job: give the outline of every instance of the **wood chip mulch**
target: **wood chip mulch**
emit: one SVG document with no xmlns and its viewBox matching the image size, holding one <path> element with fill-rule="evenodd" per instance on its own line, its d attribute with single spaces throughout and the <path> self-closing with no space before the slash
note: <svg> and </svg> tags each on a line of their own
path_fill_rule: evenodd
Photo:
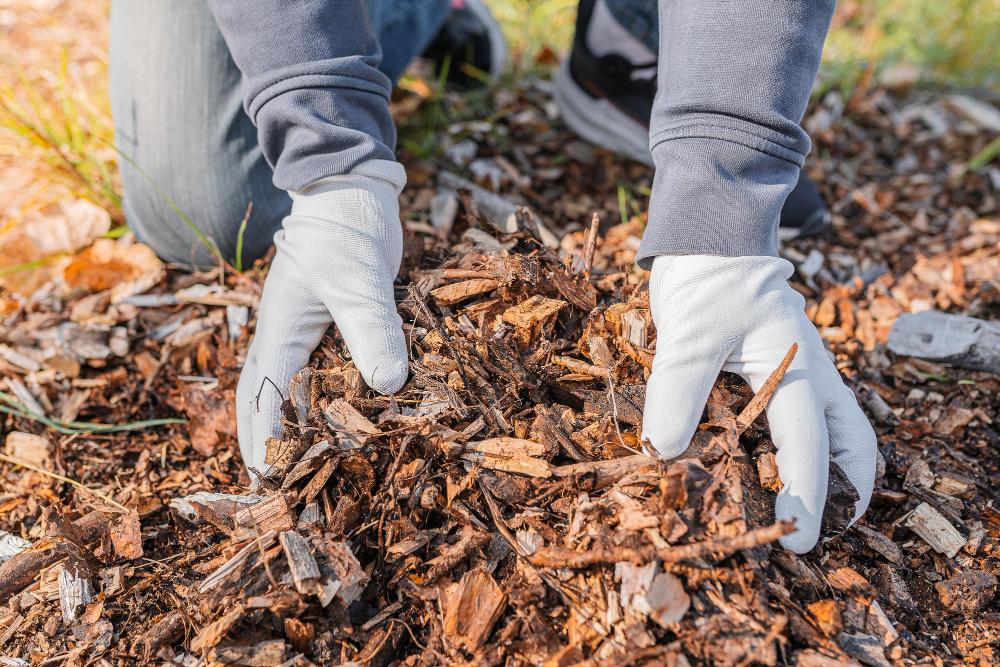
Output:
<svg viewBox="0 0 1000 667">
<path fill-rule="evenodd" d="M 649 172 L 577 141 L 550 117 L 542 84 L 494 92 L 495 121 L 474 123 L 457 117 L 439 132 L 443 156 L 405 155 L 411 182 L 403 201 L 407 243 L 397 296 L 410 347 L 412 378 L 399 394 L 385 398 L 368 390 L 334 330 L 286 391 L 284 435 L 267 446 L 274 473 L 251 489 L 235 442 L 234 390 L 265 268 L 189 273 L 158 265 L 127 239 L 109 241 L 30 296 L 0 293 L 0 406 L 4 439 L 0 501 L 0 659 L 2 665 L 548 665 L 988 665 L 1000 662 L 1000 529 L 997 374 L 894 353 L 889 335 L 900 314 L 937 310 L 990 323 L 1000 315 L 999 170 L 968 162 L 990 143 L 995 100 L 884 93 L 846 101 L 833 91 L 813 105 L 805 124 L 816 143 L 809 167 L 831 205 L 835 228 L 821 239 L 786 246 L 810 315 L 879 432 L 879 470 L 871 508 L 859 524 L 844 530 L 854 490 L 833 473 L 824 540 L 812 553 L 797 557 L 775 543 L 791 527 L 773 522 L 773 498 L 780 485 L 763 410 L 784 366 L 756 398 L 738 378 L 723 374 L 711 394 L 702 425 L 685 456 L 667 463 L 645 455 L 639 437 L 645 383 L 656 347 L 642 273 L 632 263 L 642 230 Z M 420 101 L 402 99 L 399 114 L 417 123 Z"/>
</svg>

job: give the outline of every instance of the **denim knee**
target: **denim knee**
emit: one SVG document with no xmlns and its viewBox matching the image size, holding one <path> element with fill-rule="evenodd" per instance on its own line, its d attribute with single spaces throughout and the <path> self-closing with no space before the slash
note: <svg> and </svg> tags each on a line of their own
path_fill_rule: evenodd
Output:
<svg viewBox="0 0 1000 667">
<path fill-rule="evenodd" d="M 201 163 L 195 167 L 188 158 L 179 156 L 175 159 L 123 168 L 124 208 L 127 222 L 139 240 L 148 245 L 163 259 L 188 266 L 207 267 L 218 263 L 217 251 L 226 262 L 237 264 L 237 253 L 245 267 L 266 253 L 274 235 L 291 206 L 290 197 L 271 183 L 269 170 L 265 164 L 264 174 L 248 173 L 235 165 Z M 244 218 L 247 222 L 242 235 L 242 248 L 238 239 Z"/>
<path fill-rule="evenodd" d="M 110 24 L 110 94 L 123 184 L 125 217 L 139 239 L 151 246 L 162 258 L 187 265 L 211 266 L 218 260 L 201 239 L 211 239 L 225 260 L 233 263 L 237 250 L 237 235 L 249 203 L 253 205 L 244 237 L 243 260 L 244 265 L 266 252 L 273 234 L 290 207 L 289 195 L 272 184 L 272 172 L 263 157 L 253 125 L 243 110 L 240 86 L 241 77 L 206 2 L 200 0 L 114 0 Z"/>
</svg>

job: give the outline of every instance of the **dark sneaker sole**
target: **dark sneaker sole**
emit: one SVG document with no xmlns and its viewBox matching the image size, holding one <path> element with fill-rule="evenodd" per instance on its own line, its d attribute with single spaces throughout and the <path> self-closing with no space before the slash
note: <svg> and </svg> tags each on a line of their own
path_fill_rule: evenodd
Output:
<svg viewBox="0 0 1000 667">
<path fill-rule="evenodd" d="M 832 217 L 829 211 L 824 209 L 818 209 L 811 214 L 801 226 L 793 227 L 779 226 L 778 235 L 780 241 L 788 241 L 815 236 L 820 234 L 827 230 L 832 224 Z"/>
</svg>

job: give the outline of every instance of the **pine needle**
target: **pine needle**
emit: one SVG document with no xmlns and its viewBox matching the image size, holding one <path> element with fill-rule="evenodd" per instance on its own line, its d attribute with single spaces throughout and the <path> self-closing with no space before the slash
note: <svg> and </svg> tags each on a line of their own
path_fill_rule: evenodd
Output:
<svg viewBox="0 0 1000 667">
<path fill-rule="evenodd" d="M 90 488 L 79 482 L 73 479 L 48 470 L 35 465 L 27 461 L 1 453 L 0 454 L 0 461 L 4 461 L 72 485 L 91 494 L 128 514 L 131 510 L 108 496 L 100 492 Z"/>
</svg>

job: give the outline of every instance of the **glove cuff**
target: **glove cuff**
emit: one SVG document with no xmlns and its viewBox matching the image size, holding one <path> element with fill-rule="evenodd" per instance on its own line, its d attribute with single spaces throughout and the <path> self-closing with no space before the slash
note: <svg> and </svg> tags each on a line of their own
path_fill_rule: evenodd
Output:
<svg viewBox="0 0 1000 667">
<path fill-rule="evenodd" d="M 686 254 L 684 255 L 661 255 L 652 258 L 650 282 L 651 289 L 664 281 L 678 281 L 682 282 L 707 280 L 719 276 L 735 276 L 742 283 L 746 278 L 757 275 L 775 273 L 787 281 L 794 272 L 794 266 L 784 258 L 763 255 L 731 257 L 727 256 L 700 254 Z"/>
<path fill-rule="evenodd" d="M 290 215 L 286 218 L 283 226 L 288 229 L 290 221 L 305 222 L 311 220 L 323 227 L 327 227 L 330 221 L 340 221 L 359 231 L 380 237 L 385 235 L 387 226 L 400 227 L 398 197 L 406 181 L 405 169 L 398 162 L 383 160 L 372 160 L 361 164 L 349 173 L 325 178 L 311 184 L 301 191 L 289 193 L 293 201 Z"/>
</svg>

